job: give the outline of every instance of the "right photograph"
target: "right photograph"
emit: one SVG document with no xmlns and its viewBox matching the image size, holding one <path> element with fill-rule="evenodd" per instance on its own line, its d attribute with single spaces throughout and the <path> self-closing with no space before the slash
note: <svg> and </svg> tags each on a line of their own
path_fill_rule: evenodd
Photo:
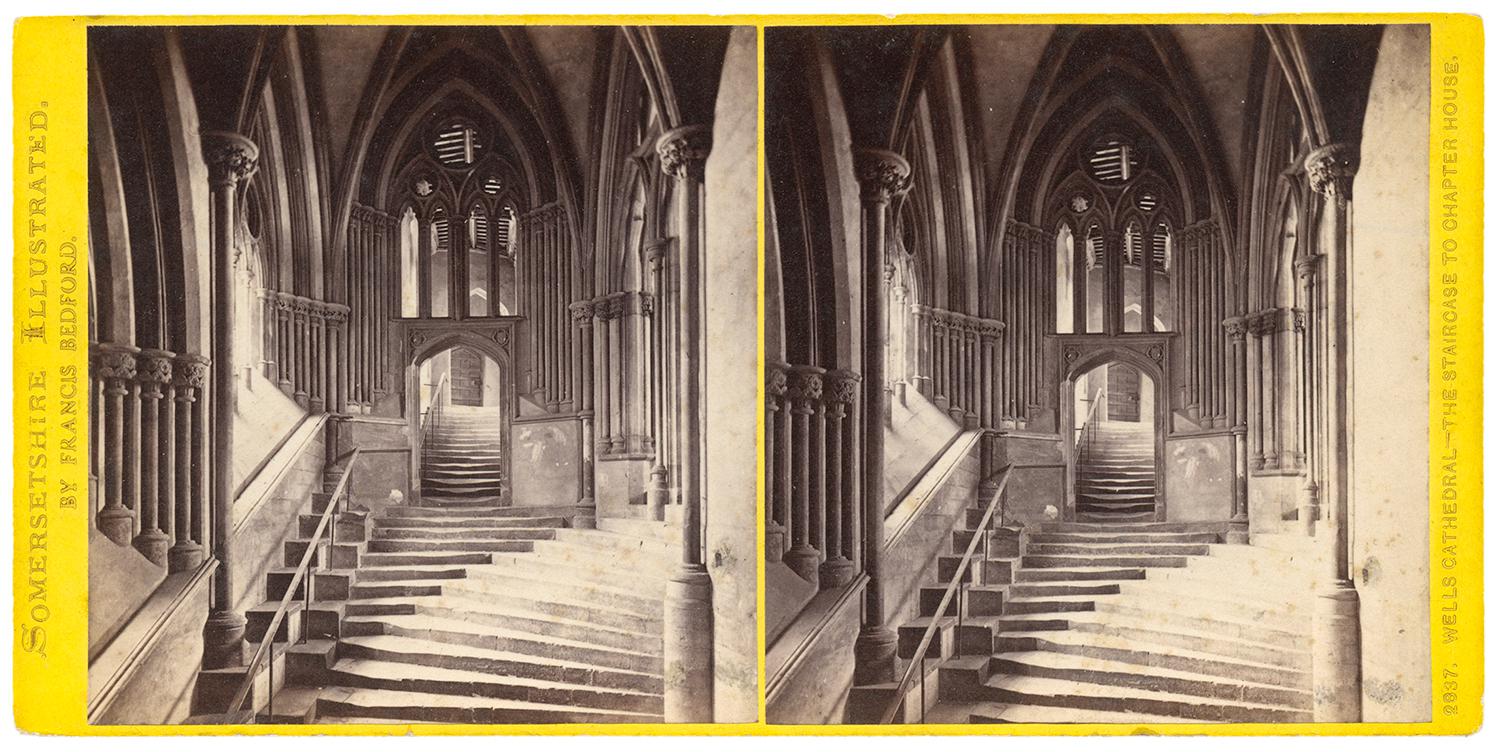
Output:
<svg viewBox="0 0 1500 752">
<path fill-rule="evenodd" d="M 770 724 L 1422 722 L 1432 718 L 1428 542 L 1429 143 L 1433 68 L 1428 25 L 1222 25 L 775 26 L 765 29 L 765 621 L 767 720 Z"/>
</svg>

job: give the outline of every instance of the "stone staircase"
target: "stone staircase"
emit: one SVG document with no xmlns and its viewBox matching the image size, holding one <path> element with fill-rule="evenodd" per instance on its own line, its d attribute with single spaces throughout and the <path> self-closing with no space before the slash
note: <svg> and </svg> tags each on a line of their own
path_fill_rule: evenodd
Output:
<svg viewBox="0 0 1500 752">
<path fill-rule="evenodd" d="M 1094 426 L 1088 445 L 1081 454 L 1076 471 L 1076 518 L 1081 521 L 1115 522 L 1150 521 L 1156 518 L 1156 482 L 1154 437 L 1149 424 L 1117 421 L 1100 421 Z"/>
<path fill-rule="evenodd" d="M 261 723 L 573 723 L 658 722 L 662 720 L 662 600 L 665 582 L 678 557 L 662 523 L 601 519 L 597 531 L 569 528 L 573 508 L 497 507 L 483 497 L 451 505 L 353 511 L 338 515 L 337 544 L 319 546 L 315 576 L 309 606 L 301 585 L 277 637 L 275 682 L 261 676 L 252 702 Z M 247 643 L 258 644 L 317 523 L 322 498 L 315 498 L 315 512 L 299 519 L 301 538 L 286 541 L 286 567 L 266 575 L 267 602 L 248 613 Z M 227 702 L 238 679 L 199 689 Z"/>
<path fill-rule="evenodd" d="M 1296 555 L 1272 547 L 1223 544 L 1225 524 L 1139 522 L 1087 523 L 1051 523 L 1036 531 L 991 527 L 988 558 L 979 553 L 966 576 L 965 598 L 937 615 L 944 585 L 955 572 L 960 556 L 940 556 L 934 583 L 919 592 L 920 617 L 898 627 L 898 655 L 903 671 L 914 656 L 924 630 L 935 621 L 939 627 L 919 674 L 926 682 L 908 691 L 898 719 L 907 722 L 1080 723 L 1291 722 L 1312 720 L 1310 570 Z M 894 683 L 853 688 L 849 703 L 849 723 L 871 723 L 894 697 Z M 953 551 L 963 552 L 983 511 L 971 508 L 965 528 L 954 532 Z"/>
<path fill-rule="evenodd" d="M 430 431 L 424 442 L 421 466 L 424 500 L 428 503 L 441 503 L 447 500 L 462 500 L 504 495 L 507 455 L 499 436 L 499 416 L 496 407 L 444 405 L 439 425 Z"/>
</svg>

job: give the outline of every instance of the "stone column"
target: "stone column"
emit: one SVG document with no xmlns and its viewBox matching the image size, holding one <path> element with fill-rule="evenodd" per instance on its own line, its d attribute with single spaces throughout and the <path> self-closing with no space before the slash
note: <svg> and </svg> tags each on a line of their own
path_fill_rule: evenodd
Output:
<svg viewBox="0 0 1500 752">
<path fill-rule="evenodd" d="M 231 132 L 207 132 L 203 134 L 204 157 L 209 168 L 212 199 L 213 236 L 211 249 L 214 303 L 212 337 L 214 352 L 210 396 L 213 408 L 212 435 L 213 448 L 212 483 L 212 550 L 220 565 L 215 570 L 210 613 L 204 629 L 203 667 L 211 669 L 243 665 L 245 618 L 234 611 L 231 548 L 234 492 L 232 470 L 234 463 L 234 427 L 236 400 L 232 353 L 234 331 L 232 258 L 234 251 L 237 184 L 255 172 L 259 149 L 246 137 Z"/>
<path fill-rule="evenodd" d="M 581 483 L 578 515 L 574 519 L 575 527 L 593 528 L 595 524 L 596 512 L 594 460 L 595 454 L 594 444 L 593 379 L 589 378 L 581 383 L 578 401 L 581 440 L 580 445 Z M 584 333 L 592 329 L 592 303 L 588 301 L 574 301 L 568 306 L 571 320 L 579 335 L 574 341 L 574 365 L 582 375 L 593 376 L 587 365 L 590 344 L 585 344 Z"/>
<path fill-rule="evenodd" d="M 1327 233 L 1321 237 L 1331 243 L 1325 252 L 1331 267 L 1327 270 L 1326 327 L 1327 336 L 1324 407 L 1329 451 L 1325 468 L 1326 529 L 1321 533 L 1329 570 L 1319 587 L 1315 612 L 1313 676 L 1314 720 L 1320 722 L 1359 722 L 1362 716 L 1362 656 L 1359 596 L 1352 579 L 1349 559 L 1350 485 L 1349 474 L 1351 415 L 1348 409 L 1350 378 L 1349 335 L 1351 316 L 1349 297 L 1352 233 L 1350 225 L 1353 180 L 1360 160 L 1356 144 L 1330 144 L 1314 150 L 1304 163 L 1312 190 L 1322 196 Z"/>
<path fill-rule="evenodd" d="M 168 553 L 169 571 L 176 572 L 192 570 L 202 564 L 205 556 L 204 542 L 207 538 L 205 527 L 207 498 L 203 491 L 206 467 L 202 451 L 206 443 L 206 406 L 201 396 L 207 382 L 209 361 L 200 355 L 178 355 L 173 374 L 173 394 L 177 404 L 176 455 L 176 540 Z"/>
<path fill-rule="evenodd" d="M 1230 400 L 1231 430 L 1234 439 L 1235 471 L 1231 519 L 1236 522 L 1248 524 L 1248 474 L 1246 402 L 1246 321 L 1244 317 L 1232 316 L 1224 320 L 1223 325 L 1230 341 L 1231 373 L 1233 393 Z M 1248 530 L 1231 532 L 1227 542 L 1248 543 Z"/>
<path fill-rule="evenodd" d="M 768 562 L 780 561 L 786 549 L 788 533 L 784 523 L 788 518 L 781 512 L 781 501 L 787 493 L 782 474 L 783 457 L 790 450 L 787 442 L 783 440 L 779 427 L 786 421 L 784 405 L 788 386 L 784 365 L 770 361 L 766 365 L 765 405 L 766 411 L 764 438 L 766 469 L 765 554 Z"/>
<path fill-rule="evenodd" d="M 826 476 L 825 559 L 819 570 L 819 583 L 822 588 L 842 588 L 852 582 L 856 569 L 850 544 L 857 531 L 853 523 L 858 519 L 856 505 L 860 502 L 853 491 L 858 458 L 852 447 L 846 448 L 846 416 L 857 400 L 859 383 L 859 375 L 845 370 L 831 370 L 826 375 L 823 396 L 826 403 L 827 427 Z"/>
<path fill-rule="evenodd" d="M 683 521 L 681 565 L 668 581 L 663 612 L 664 719 L 668 722 L 712 722 L 714 705 L 712 581 L 702 558 L 700 529 L 704 499 L 703 454 L 705 361 L 703 357 L 703 320 L 704 316 L 703 255 L 704 230 L 703 197 L 706 163 L 712 144 L 712 129 L 703 125 L 687 125 L 665 132 L 656 143 L 662 169 L 675 180 L 676 216 L 680 301 L 677 313 L 681 343 L 677 361 L 677 379 L 680 389 L 678 433 L 680 437 L 677 483 Z"/>
<path fill-rule="evenodd" d="M 855 685 L 865 685 L 895 681 L 896 632 L 884 622 L 885 603 L 882 575 L 884 504 L 883 496 L 885 460 L 884 447 L 885 422 L 883 418 L 884 350 L 880 324 L 885 320 L 885 298 L 882 289 L 886 218 L 890 201 L 910 188 L 911 170 L 906 160 L 895 152 L 882 149 L 856 149 L 855 154 L 855 175 L 861 190 L 861 318 L 864 330 L 861 352 L 862 378 L 867 387 L 861 392 L 862 462 L 862 527 L 864 567 L 869 576 L 862 627 L 855 643 Z"/>
<path fill-rule="evenodd" d="M 124 505 L 124 473 L 122 453 L 125 429 L 125 398 L 128 392 L 128 384 L 136 378 L 136 349 L 130 346 L 100 343 L 95 353 L 98 376 L 104 387 L 105 403 L 101 413 L 104 418 L 100 431 L 104 434 L 102 468 L 105 503 L 97 515 L 96 526 L 105 536 L 118 545 L 130 545 L 135 527 L 134 512 Z"/>
<path fill-rule="evenodd" d="M 792 504 L 789 528 L 791 546 L 782 559 L 793 571 L 805 580 L 817 586 L 821 555 L 812 543 L 814 533 L 812 515 L 817 496 L 813 490 L 823 480 L 812 472 L 815 467 L 814 455 L 820 451 L 813 440 L 812 421 L 815 414 L 814 406 L 821 401 L 823 392 L 822 369 L 810 366 L 795 366 L 791 374 L 787 398 L 792 428 L 792 440 L 788 450 L 794 469 L 791 488 Z"/>
<path fill-rule="evenodd" d="M 172 524 L 170 507 L 164 508 L 159 473 L 162 447 L 160 425 L 160 407 L 163 395 L 163 387 L 171 383 L 172 363 L 172 352 L 147 349 L 138 355 L 137 380 L 140 386 L 141 413 L 140 432 L 140 530 L 133 542 L 136 549 L 153 563 L 164 568 L 167 564 L 167 551 L 170 545 Z"/>
</svg>

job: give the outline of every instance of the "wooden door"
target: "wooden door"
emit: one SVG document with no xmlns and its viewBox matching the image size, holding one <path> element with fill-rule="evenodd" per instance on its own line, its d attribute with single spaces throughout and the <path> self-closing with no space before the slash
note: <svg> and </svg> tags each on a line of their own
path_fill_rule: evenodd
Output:
<svg viewBox="0 0 1500 752">
<path fill-rule="evenodd" d="M 451 403 L 456 405 L 475 406 L 483 406 L 485 359 L 483 355 L 469 347 L 457 347 L 452 351 L 450 373 Z"/>
<path fill-rule="evenodd" d="M 1113 421 L 1139 422 L 1141 418 L 1140 412 L 1141 402 L 1140 388 L 1141 376 L 1140 371 L 1131 365 L 1120 363 L 1112 363 L 1108 365 L 1107 378 L 1107 419 Z"/>
</svg>

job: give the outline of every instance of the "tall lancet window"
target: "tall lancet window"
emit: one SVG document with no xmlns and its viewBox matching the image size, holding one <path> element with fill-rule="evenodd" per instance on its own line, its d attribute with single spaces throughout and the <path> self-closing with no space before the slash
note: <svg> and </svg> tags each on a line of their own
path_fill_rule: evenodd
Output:
<svg viewBox="0 0 1500 752">
<path fill-rule="evenodd" d="M 431 253 L 430 258 L 430 312 L 433 317 L 449 317 L 449 294 L 451 270 L 450 248 L 451 236 L 449 218 L 441 206 L 433 211 L 433 218 L 429 228 Z"/>
<path fill-rule="evenodd" d="M 1065 222 L 1059 226 L 1055 240 L 1055 325 L 1057 333 L 1074 333 L 1074 261 L 1075 247 L 1072 229 Z"/>
<path fill-rule="evenodd" d="M 466 219 L 466 239 L 468 274 L 467 307 L 469 316 L 489 316 L 490 298 L 489 294 L 491 270 L 491 231 L 489 219 L 483 207 L 476 204 L 470 210 Z"/>
<path fill-rule="evenodd" d="M 409 205 L 400 215 L 399 236 L 401 267 L 401 316 L 406 317 L 416 317 L 420 315 L 420 300 L 418 264 L 418 254 L 420 246 L 419 225 L 415 212 Z"/>
</svg>

